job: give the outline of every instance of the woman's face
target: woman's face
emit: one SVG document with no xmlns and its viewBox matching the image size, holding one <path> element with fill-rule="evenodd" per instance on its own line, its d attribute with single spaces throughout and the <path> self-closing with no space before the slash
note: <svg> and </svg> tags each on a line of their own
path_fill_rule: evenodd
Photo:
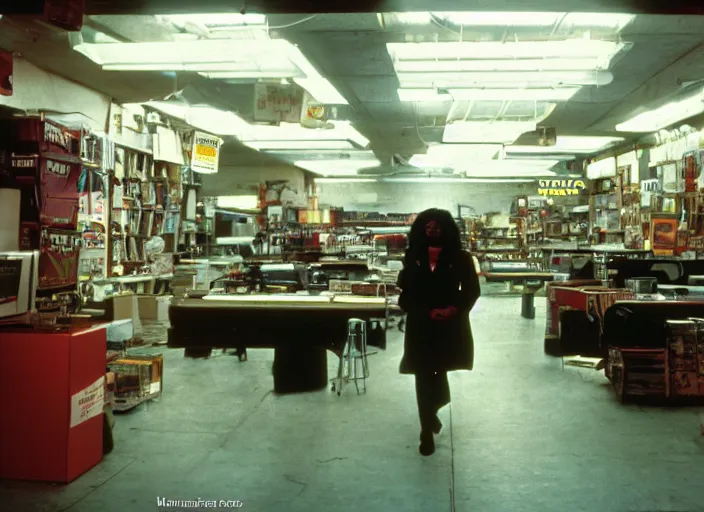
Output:
<svg viewBox="0 0 704 512">
<path fill-rule="evenodd" d="M 426 224 L 425 228 L 425 232 L 426 236 L 429 241 L 438 241 L 441 236 L 441 229 L 439 224 L 435 221 L 431 221 Z"/>
</svg>

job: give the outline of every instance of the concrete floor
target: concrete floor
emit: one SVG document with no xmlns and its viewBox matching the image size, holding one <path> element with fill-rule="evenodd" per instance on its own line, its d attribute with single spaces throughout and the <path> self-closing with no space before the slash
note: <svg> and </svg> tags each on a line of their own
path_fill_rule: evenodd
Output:
<svg viewBox="0 0 704 512">
<path fill-rule="evenodd" d="M 418 428 L 412 378 L 397 374 L 402 347 L 401 333 L 390 332 L 388 351 L 369 356 L 372 375 L 364 397 L 349 388 L 340 398 L 328 391 L 294 396 L 272 395 L 272 351 L 249 351 L 250 361 L 242 363 L 229 355 L 203 360 L 183 359 L 183 351 L 165 349 L 165 392 L 162 399 L 117 418 L 114 451 L 97 467 L 68 486 L 0 481 L 0 511 L 138 512 L 158 510 L 156 498 L 183 499 L 241 500 L 243 509 L 261 512 L 362 511 L 554 512 L 598 511 L 603 512 L 704 511 L 704 437 L 700 437 L 701 408 L 669 409 L 619 405 L 602 373 L 562 366 L 560 361 L 543 355 L 542 344 L 545 321 L 544 300 L 538 300 L 536 321 L 520 319 L 520 297 L 490 296 L 481 298 L 473 315 L 476 349 L 476 371 L 452 374 L 453 405 L 440 413 L 446 428 L 437 439 L 437 453 L 426 459 L 417 454 Z M 337 361 L 329 357 L 331 375 Z"/>
</svg>

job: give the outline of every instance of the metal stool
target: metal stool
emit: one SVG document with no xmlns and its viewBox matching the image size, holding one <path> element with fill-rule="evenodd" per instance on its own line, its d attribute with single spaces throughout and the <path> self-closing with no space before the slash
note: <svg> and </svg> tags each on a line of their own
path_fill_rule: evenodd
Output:
<svg viewBox="0 0 704 512">
<path fill-rule="evenodd" d="M 366 321 L 358 319 L 350 319 L 348 322 L 348 336 L 341 357 L 337 377 L 332 380 L 332 391 L 337 393 L 340 396 L 345 385 L 351 381 L 354 382 L 358 395 L 360 391 L 359 381 L 362 381 L 362 390 L 366 393 L 366 380 L 370 375 L 367 355 L 367 325 Z"/>
</svg>

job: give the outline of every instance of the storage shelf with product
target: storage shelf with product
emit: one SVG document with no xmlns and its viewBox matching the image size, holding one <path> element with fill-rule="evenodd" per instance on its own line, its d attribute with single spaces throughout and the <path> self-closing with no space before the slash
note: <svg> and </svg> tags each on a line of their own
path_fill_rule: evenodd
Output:
<svg viewBox="0 0 704 512">
<path fill-rule="evenodd" d="M 81 244 L 81 234 L 78 230 L 79 196 L 77 184 L 83 167 L 93 167 L 95 162 L 88 161 L 82 143 L 85 133 L 82 129 L 73 130 L 40 116 L 29 118 L 16 118 L 3 121 L 3 141 L 11 157 L 10 163 L 12 186 L 21 190 L 20 227 L 19 251 L 39 251 L 37 297 L 41 312 L 52 319 L 60 309 L 76 308 L 79 256 Z"/>
</svg>

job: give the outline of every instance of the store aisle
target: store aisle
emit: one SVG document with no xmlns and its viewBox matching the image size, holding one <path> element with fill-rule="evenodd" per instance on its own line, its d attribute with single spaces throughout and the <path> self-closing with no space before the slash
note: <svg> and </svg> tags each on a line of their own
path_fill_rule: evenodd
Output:
<svg viewBox="0 0 704 512">
<path fill-rule="evenodd" d="M 562 367 L 559 361 L 543 356 L 544 301 L 538 301 L 538 317 L 534 322 L 519 318 L 519 297 L 482 297 L 473 318 L 477 347 L 476 372 L 452 375 L 453 407 L 440 413 L 446 426 L 434 457 L 422 458 L 417 454 L 417 426 L 412 379 L 396 372 L 402 344 L 399 332 L 391 333 L 388 351 L 370 356 L 372 375 L 366 396 L 358 396 L 351 387 L 340 397 L 327 392 L 280 397 L 270 394 L 272 351 L 250 351 L 250 361 L 243 363 L 228 355 L 205 360 L 184 359 L 181 351 L 165 351 L 165 394 L 160 402 L 144 405 L 132 413 L 118 417 L 115 451 L 98 467 L 67 487 L 0 482 L 0 503 L 14 511 L 157 511 L 157 496 L 172 500 L 241 500 L 244 509 L 264 512 L 325 510 L 332 512 L 364 509 L 369 512 L 393 510 L 451 511 L 453 502 L 458 512 L 598 510 L 602 511 L 701 510 L 704 493 L 697 476 L 704 463 L 698 409 L 669 410 L 619 406 L 603 378 L 595 372 Z"/>
</svg>

